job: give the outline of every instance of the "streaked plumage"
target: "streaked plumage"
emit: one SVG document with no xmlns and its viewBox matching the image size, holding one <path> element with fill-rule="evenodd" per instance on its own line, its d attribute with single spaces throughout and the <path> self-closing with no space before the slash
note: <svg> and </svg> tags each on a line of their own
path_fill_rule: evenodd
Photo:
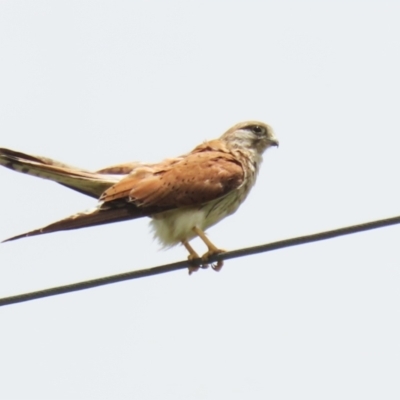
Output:
<svg viewBox="0 0 400 400">
<path fill-rule="evenodd" d="M 14 170 L 54 181 L 79 192 L 99 199 L 99 205 L 91 210 L 79 213 L 40 229 L 10 238 L 6 241 L 62 230 L 68 230 L 148 216 L 152 218 L 152 225 L 155 235 L 165 247 L 183 243 L 190 253 L 189 260 L 198 257 L 187 241 L 199 235 L 210 250 L 203 256 L 205 263 L 208 256 L 221 251 L 206 238 L 203 231 L 234 212 L 244 200 L 255 182 L 265 148 L 279 145 L 270 126 L 260 122 L 250 121 L 237 124 L 222 135 L 220 139 L 209 141 L 198 146 L 190 153 L 154 164 L 147 164 L 136 162 L 109 167 L 95 172 L 86 171 L 43 157 L 33 156 L 6 149 L 0 149 L 0 165 Z M 223 263 L 220 262 L 214 269 L 220 269 Z"/>
</svg>

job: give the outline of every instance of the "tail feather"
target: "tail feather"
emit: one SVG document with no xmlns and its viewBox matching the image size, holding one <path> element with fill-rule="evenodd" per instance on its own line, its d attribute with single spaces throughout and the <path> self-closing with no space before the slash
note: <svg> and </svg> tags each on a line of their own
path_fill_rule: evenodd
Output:
<svg viewBox="0 0 400 400">
<path fill-rule="evenodd" d="M 2 243 L 23 238 L 60 231 L 77 229 L 99 225 L 110 223 L 119 222 L 139 218 L 147 215 L 133 205 L 128 204 L 126 207 L 100 208 L 93 209 L 86 212 L 79 213 L 58 221 L 42 228 L 38 229 L 12 237 L 5 240 Z"/>
<path fill-rule="evenodd" d="M 0 164 L 7 168 L 23 173 L 54 181 L 62 185 L 84 194 L 98 199 L 105 190 L 120 180 L 126 174 L 104 173 L 103 171 L 95 173 L 79 169 L 48 158 L 31 155 L 3 148 L 0 148 Z"/>
<path fill-rule="evenodd" d="M 112 166 L 96 172 L 89 172 L 43 157 L 35 156 L 7 149 L 0 148 L 0 165 L 16 171 L 54 181 L 79 192 L 98 199 L 104 191 L 122 179 L 141 164 L 136 162 Z M 168 210 L 164 208 L 154 207 L 138 208 L 134 204 L 123 201 L 117 200 L 105 203 L 94 209 L 76 214 L 41 228 L 6 239 L 2 242 L 12 241 L 17 239 L 59 231 L 76 229 L 139 218 Z"/>
</svg>

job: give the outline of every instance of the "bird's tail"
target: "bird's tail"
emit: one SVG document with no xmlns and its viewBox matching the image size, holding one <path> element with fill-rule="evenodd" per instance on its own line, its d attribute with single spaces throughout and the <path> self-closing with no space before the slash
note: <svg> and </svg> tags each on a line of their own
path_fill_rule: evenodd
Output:
<svg viewBox="0 0 400 400">
<path fill-rule="evenodd" d="M 79 192 L 98 199 L 104 191 L 117 182 L 133 169 L 134 163 L 131 164 L 132 168 L 123 168 L 119 166 L 109 168 L 95 172 L 91 172 L 76 168 L 45 157 L 35 156 L 3 148 L 0 148 L 0 165 L 16 171 L 54 181 Z"/>
</svg>

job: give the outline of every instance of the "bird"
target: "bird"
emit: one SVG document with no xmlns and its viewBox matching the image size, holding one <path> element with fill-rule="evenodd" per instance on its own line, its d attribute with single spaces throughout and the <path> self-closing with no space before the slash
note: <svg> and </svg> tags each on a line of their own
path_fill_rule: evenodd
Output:
<svg viewBox="0 0 400 400">
<path fill-rule="evenodd" d="M 93 208 L 73 215 L 41 228 L 6 239 L 4 242 L 59 231 L 76 229 L 150 216 L 154 235 L 164 247 L 171 247 L 180 243 L 188 250 L 189 274 L 201 268 L 209 267 L 208 258 L 225 251 L 213 244 L 205 233 L 207 229 L 235 212 L 248 195 L 256 180 L 264 151 L 272 146 L 280 146 L 271 126 L 260 121 L 245 121 L 237 124 L 226 131 L 220 138 L 203 142 L 188 153 L 174 158 L 169 158 L 157 163 L 148 163 L 134 162 L 115 165 L 92 172 L 65 164 L 46 157 L 35 156 L 0 147 L 0 165 L 15 171 L 50 180 L 81 193 L 98 199 L 97 205 Z M 198 236 L 207 246 L 207 252 L 200 257 L 188 241 Z M 224 264 L 221 260 L 211 266 L 218 272 Z M 192 261 L 201 257 L 201 263 L 196 264 Z"/>
</svg>

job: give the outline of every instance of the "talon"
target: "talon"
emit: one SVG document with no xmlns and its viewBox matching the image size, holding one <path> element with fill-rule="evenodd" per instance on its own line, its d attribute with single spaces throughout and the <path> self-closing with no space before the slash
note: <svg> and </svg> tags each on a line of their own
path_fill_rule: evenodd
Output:
<svg viewBox="0 0 400 400">
<path fill-rule="evenodd" d="M 203 268 L 205 267 L 202 265 L 195 265 L 191 262 L 195 259 L 201 258 L 199 256 L 190 245 L 187 241 L 182 241 L 182 243 L 189 252 L 190 253 L 188 257 L 189 264 L 188 271 L 188 272 L 190 276 L 193 272 L 197 272 L 201 266 L 202 269 Z"/>
<path fill-rule="evenodd" d="M 201 269 L 205 269 L 209 268 L 210 264 L 206 262 L 199 265 L 193 265 L 192 262 L 195 259 L 201 258 L 197 254 L 198 253 L 193 253 L 195 254 L 190 254 L 188 257 L 189 264 L 188 271 L 190 276 L 193 272 L 197 272 L 201 267 Z M 211 265 L 213 269 L 214 269 L 214 265 Z M 205 262 L 206 261 L 203 257 L 202 258 Z"/>
<path fill-rule="evenodd" d="M 197 227 L 194 227 L 193 230 L 207 246 L 208 250 L 202 257 L 202 260 L 206 263 L 208 262 L 208 258 L 214 255 L 219 254 L 225 252 L 225 250 L 219 249 L 210 241 L 202 230 Z M 216 271 L 220 271 L 223 265 L 223 260 L 220 260 L 216 263 L 211 265 L 212 269 Z"/>
<path fill-rule="evenodd" d="M 208 261 L 208 258 L 214 255 L 224 253 L 226 250 L 219 249 L 215 248 L 206 252 L 201 258 L 206 262 Z M 215 263 L 216 264 L 211 264 L 211 266 L 213 270 L 218 272 L 222 269 L 223 265 L 224 265 L 223 260 L 220 260 Z"/>
<path fill-rule="evenodd" d="M 216 264 L 212 264 L 212 269 L 217 272 L 218 272 L 222 269 L 223 265 L 224 265 L 223 260 L 219 260 Z"/>
<path fill-rule="evenodd" d="M 193 272 L 197 272 L 199 269 L 199 267 L 189 266 L 188 269 L 188 273 L 190 276 Z"/>
<path fill-rule="evenodd" d="M 201 230 L 195 227 L 193 229 L 196 234 L 201 238 L 208 247 L 208 251 L 201 257 L 203 262 L 199 265 L 195 265 L 191 262 L 195 259 L 201 258 L 197 254 L 188 242 L 187 240 L 183 240 L 182 243 L 189 252 L 188 261 L 189 259 L 189 264 L 188 271 L 189 275 L 199 270 L 199 268 L 205 269 L 209 268 L 210 264 L 208 260 L 211 256 L 225 252 L 225 250 L 219 249 L 213 244 L 209 240 Z M 215 263 L 210 265 L 214 271 L 220 271 L 223 265 L 223 260 L 220 260 Z"/>
<path fill-rule="evenodd" d="M 199 269 L 200 267 L 201 266 L 192 264 L 192 262 L 195 258 L 196 259 L 200 257 L 196 254 L 190 254 L 188 257 L 189 264 L 188 271 L 188 272 L 190 276 L 193 272 L 197 272 Z"/>
</svg>

